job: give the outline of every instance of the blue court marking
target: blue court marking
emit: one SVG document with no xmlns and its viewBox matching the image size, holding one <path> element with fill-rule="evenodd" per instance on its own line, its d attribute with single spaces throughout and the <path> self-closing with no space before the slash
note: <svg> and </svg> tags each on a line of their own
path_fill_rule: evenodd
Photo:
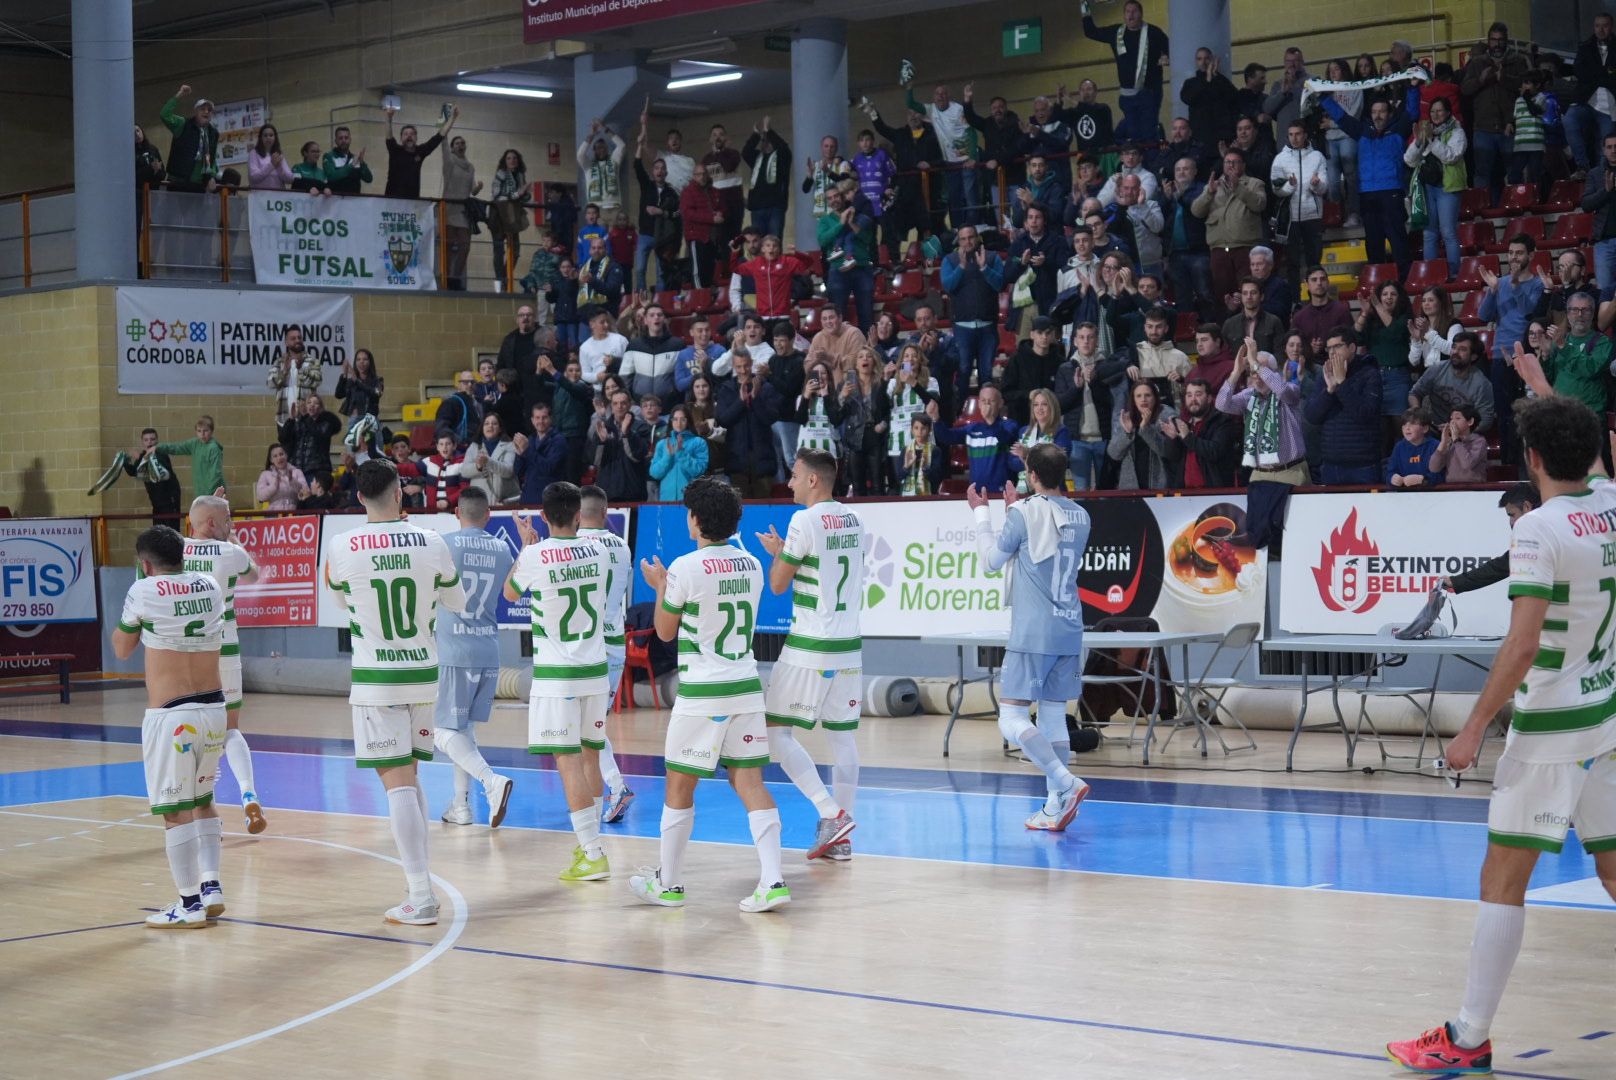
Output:
<svg viewBox="0 0 1616 1080">
<path fill-rule="evenodd" d="M 461 945 L 454 946 L 450 951 L 509 959 L 515 959 L 625 973 L 652 975 L 760 989 L 765 989 L 998 1018 L 1022 1020 L 1089 1029 L 1205 1042 L 1223 1045 L 1382 1063 L 1388 1060 L 1384 1054 L 1372 1054 L 1228 1036 L 1008 1010 L 730 976 Z M 222 916 L 216 921 L 322 935 L 430 948 L 433 942 Z M 1495 1070 L 1494 1075 L 1529 1080 L 1578 1080 L 1573 1077 Z"/>
<path fill-rule="evenodd" d="M 1042 789 L 1033 797 L 934 790 L 861 789 L 853 845 L 862 854 L 1032 869 L 1474 901 L 1486 846 L 1484 823 L 1330 815 L 1305 812 L 1089 800 L 1073 828 L 1064 834 L 1030 832 L 1022 823 L 1041 800 Z M 264 752 L 255 755 L 258 789 L 274 808 L 386 818 L 386 796 L 375 778 L 345 758 Z M 0 807 L 106 795 L 144 797 L 143 769 L 137 762 L 0 774 Z M 517 787 L 504 826 L 567 833 L 572 831 L 557 773 L 531 769 L 513 774 Z M 750 847 L 746 818 L 723 780 L 702 780 L 694 839 Z M 604 835 L 659 836 L 663 785 L 661 777 L 635 777 L 636 798 L 622 824 L 607 827 Z M 811 843 L 818 815 L 789 782 L 770 785 L 781 807 L 784 846 L 803 850 Z M 1560 855 L 1542 855 L 1530 884 L 1535 888 L 1595 877 L 1592 859 L 1570 843 Z M 431 805 L 439 810 L 452 798 L 452 766 L 437 761 L 422 765 L 421 777 Z M 227 767 L 216 792 L 221 806 L 229 808 L 240 796 Z M 1441 859 L 1407 859 L 1410 851 L 1441 852 Z M 1600 905 L 1554 903 L 1600 911 Z"/>
<path fill-rule="evenodd" d="M 73 929 L 33 934 L 9 938 L 0 939 L 0 945 L 83 933 L 107 929 L 133 927 L 142 925 L 142 921 L 134 921 Z M 155 911 L 160 909 L 145 909 Z"/>
<path fill-rule="evenodd" d="M 1544 1048 L 1535 1049 L 1516 1055 L 1517 1059 L 1527 1059 L 1542 1056 L 1552 1052 L 1550 1049 Z"/>
<path fill-rule="evenodd" d="M 1580 1037 L 1580 1039 L 1587 1041 L 1595 1040 L 1610 1036 L 1614 1033 L 1610 1031 L 1597 1031 Z"/>
</svg>

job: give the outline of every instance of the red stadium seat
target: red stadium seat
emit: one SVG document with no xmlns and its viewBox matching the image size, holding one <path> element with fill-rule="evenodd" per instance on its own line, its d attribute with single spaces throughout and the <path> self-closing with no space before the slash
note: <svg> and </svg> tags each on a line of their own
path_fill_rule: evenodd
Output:
<svg viewBox="0 0 1616 1080">
<path fill-rule="evenodd" d="M 1596 263 L 1592 246 L 1584 246 L 1580 248 L 1584 260 L 1585 280 L 1591 284 L 1595 284 Z"/>
<path fill-rule="evenodd" d="M 1486 292 L 1480 288 L 1469 291 L 1457 316 L 1458 320 L 1464 327 L 1472 329 L 1486 325 L 1486 320 L 1482 319 L 1479 314 L 1482 301 Z"/>
<path fill-rule="evenodd" d="M 1542 246 L 1553 249 L 1571 248 L 1591 243 L 1593 238 L 1593 214 L 1577 212 L 1564 214 L 1556 221 L 1553 233 L 1542 242 Z"/>
<path fill-rule="evenodd" d="M 1468 188 L 1461 194 L 1460 211 L 1461 220 L 1469 220 L 1483 216 L 1490 203 L 1490 194 L 1485 188 Z"/>
<path fill-rule="evenodd" d="M 970 485 L 968 478 L 950 478 L 944 480 L 937 494 L 957 496 L 966 494 Z"/>
<path fill-rule="evenodd" d="M 1531 212 L 1537 201 L 1537 184 L 1516 184 L 1505 186 L 1499 204 L 1485 210 L 1483 216 L 1494 218 L 1515 216 Z"/>
<path fill-rule="evenodd" d="M 1326 199 L 1322 213 L 1322 221 L 1325 228 L 1340 228 L 1345 218 L 1342 204 Z"/>
<path fill-rule="evenodd" d="M 679 305 L 679 293 L 672 290 L 667 290 L 655 292 L 654 299 L 655 303 L 662 307 L 670 317 L 680 313 L 684 310 Z"/>
<path fill-rule="evenodd" d="M 877 305 L 892 303 L 903 299 L 904 295 L 899 288 L 903 278 L 903 272 L 876 274 L 875 288 L 873 302 Z"/>
<path fill-rule="evenodd" d="M 968 471 L 969 465 L 968 449 L 963 446 L 950 447 L 949 464 L 951 471 Z"/>
<path fill-rule="evenodd" d="M 972 421 L 979 419 L 981 415 L 977 397 L 974 393 L 964 401 L 954 426 L 964 426 Z"/>
<path fill-rule="evenodd" d="M 1359 269 L 1358 292 L 1360 299 L 1367 298 L 1377 286 L 1383 283 L 1399 281 L 1399 272 L 1396 263 L 1384 263 L 1380 264 L 1366 264 Z"/>
<path fill-rule="evenodd" d="M 1496 255 L 1471 255 L 1462 257 L 1453 285 L 1454 290 L 1475 290 L 1483 288 L 1485 283 L 1480 272 L 1480 268 L 1485 267 L 1495 274 L 1499 272 L 1500 262 Z"/>
<path fill-rule="evenodd" d="M 910 243 L 905 252 L 903 263 L 906 269 L 920 268 L 924 262 L 923 250 L 919 242 L 915 241 Z"/>
<path fill-rule="evenodd" d="M 1583 186 L 1579 181 L 1567 179 L 1554 182 L 1546 199 L 1535 208 L 1537 213 L 1566 213 L 1577 209 L 1580 205 Z"/>
<path fill-rule="evenodd" d="M 903 271 L 896 284 L 898 295 L 902 298 L 914 298 L 924 296 L 926 292 L 927 276 L 922 270 L 916 269 Z"/>
<path fill-rule="evenodd" d="M 1533 253 L 1529 266 L 1531 272 L 1536 273 L 1540 271 L 1552 275 L 1554 270 L 1554 253 L 1549 251 L 1540 249 Z"/>
<path fill-rule="evenodd" d="M 891 254 L 888 245 L 883 243 L 878 245 L 877 264 L 883 267 L 891 267 Z"/>
<path fill-rule="evenodd" d="M 800 316 L 798 322 L 798 331 L 804 336 L 810 338 L 820 330 L 820 305 L 806 306 L 800 309 Z"/>
<path fill-rule="evenodd" d="M 1524 235 L 1531 237 L 1540 246 L 1546 238 L 1546 229 L 1544 219 L 1536 216 L 1528 216 L 1515 221 L 1506 221 L 1497 238 L 1485 247 L 1486 251 L 1493 254 L 1501 254 L 1507 251 L 1509 243 L 1517 236 Z"/>
<path fill-rule="evenodd" d="M 1013 332 L 1007 329 L 1001 328 L 999 332 L 998 351 L 1008 356 L 1014 356 L 1018 350 L 1019 344 L 1017 337 Z"/>
<path fill-rule="evenodd" d="M 1416 260 L 1411 266 L 1409 274 L 1405 282 L 1405 287 L 1410 294 L 1416 294 L 1432 286 L 1445 284 L 1449 276 L 1449 269 L 1445 258 L 1431 260 Z"/>
<path fill-rule="evenodd" d="M 409 437 L 412 450 L 418 453 L 429 454 L 435 452 L 436 424 L 430 421 L 412 424 L 409 430 Z"/>
<path fill-rule="evenodd" d="M 1488 244 L 1492 243 L 1497 236 L 1492 223 L 1485 221 L 1468 221 L 1459 223 L 1457 230 L 1462 255 L 1470 255 L 1482 253 Z"/>
<path fill-rule="evenodd" d="M 1494 329 L 1478 329 L 1476 332 L 1482 341 L 1483 349 L 1483 355 L 1491 357 L 1492 353 L 1492 348 L 1494 343 L 1495 333 Z"/>
<path fill-rule="evenodd" d="M 1193 341 L 1199 322 L 1199 314 L 1195 311 L 1180 311 L 1177 315 L 1174 336 L 1174 341 Z"/>
</svg>

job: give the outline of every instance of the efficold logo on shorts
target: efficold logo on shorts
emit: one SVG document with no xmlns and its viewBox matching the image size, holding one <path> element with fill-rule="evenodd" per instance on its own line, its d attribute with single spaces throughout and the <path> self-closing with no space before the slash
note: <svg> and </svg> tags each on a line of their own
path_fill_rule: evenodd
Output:
<svg viewBox="0 0 1616 1080">
<path fill-rule="evenodd" d="M 540 732 L 540 737 L 551 738 L 557 738 L 567 736 L 567 729 L 547 729 Z"/>
<path fill-rule="evenodd" d="M 680 751 L 680 756 L 685 758 L 699 760 L 710 760 L 713 756 L 711 750 L 692 748 L 694 747 L 685 747 Z"/>
<path fill-rule="evenodd" d="M 183 754 L 191 751 L 192 747 L 191 741 L 197 734 L 197 728 L 187 723 L 178 724 L 172 733 L 174 740 L 173 745 L 176 752 Z"/>
<path fill-rule="evenodd" d="M 373 751 L 394 748 L 397 744 L 396 738 L 387 738 L 389 739 L 367 742 L 366 747 L 368 751 Z"/>
</svg>

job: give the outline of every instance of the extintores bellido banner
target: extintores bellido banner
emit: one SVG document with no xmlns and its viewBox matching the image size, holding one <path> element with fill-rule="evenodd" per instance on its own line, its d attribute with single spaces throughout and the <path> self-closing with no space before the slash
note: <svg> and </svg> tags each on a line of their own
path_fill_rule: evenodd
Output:
<svg viewBox="0 0 1616 1080">
<path fill-rule="evenodd" d="M 252 191 L 248 193 L 250 237 L 257 283 L 325 287 L 436 290 L 436 203 L 423 200 L 321 196 L 292 192 Z"/>
<path fill-rule="evenodd" d="M 312 293 L 119 286 L 116 293 L 118 389 L 123 394 L 266 394 L 268 374 L 278 357 L 287 327 L 301 328 L 307 348 L 323 365 L 322 393 L 332 394 L 343 363 L 351 358 L 354 334 L 353 304 L 350 296 Z"/>
</svg>

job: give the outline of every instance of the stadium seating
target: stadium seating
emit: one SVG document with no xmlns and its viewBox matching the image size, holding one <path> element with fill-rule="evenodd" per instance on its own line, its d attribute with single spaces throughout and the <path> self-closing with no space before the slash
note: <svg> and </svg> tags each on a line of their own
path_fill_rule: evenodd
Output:
<svg viewBox="0 0 1616 1080">
<path fill-rule="evenodd" d="M 1460 222 L 1457 230 L 1462 255 L 1481 254 L 1495 238 L 1496 233 L 1492 224 L 1484 220 Z"/>
<path fill-rule="evenodd" d="M 1538 190 L 1536 184 L 1514 184 L 1505 187 L 1500 200 L 1496 206 L 1489 207 L 1483 212 L 1483 216 L 1494 218 L 1514 217 L 1531 212 L 1536 207 Z"/>
<path fill-rule="evenodd" d="M 1485 284 L 1480 271 L 1484 267 L 1496 274 L 1500 269 L 1500 261 L 1496 255 L 1473 255 L 1462 257 L 1458 271 L 1453 282 L 1453 289 L 1458 290 L 1477 290 L 1483 288 Z"/>
<path fill-rule="evenodd" d="M 1479 313 L 1481 304 L 1485 294 L 1484 290 L 1478 288 L 1468 292 L 1457 316 L 1458 320 L 1464 327 L 1472 329 L 1487 325 L 1486 321 L 1481 318 Z"/>
<path fill-rule="evenodd" d="M 1449 269 L 1445 258 L 1431 260 L 1416 260 L 1411 266 L 1405 285 L 1406 290 L 1412 294 L 1423 291 L 1433 286 L 1445 284 L 1449 278 Z"/>
<path fill-rule="evenodd" d="M 1506 252 L 1510 243 L 1519 235 L 1529 236 L 1535 243 L 1541 245 L 1545 239 L 1546 231 L 1544 219 L 1536 216 L 1529 216 L 1505 223 L 1498 236 L 1490 243 L 1484 246 L 1487 253 L 1500 254 Z"/>
<path fill-rule="evenodd" d="M 1543 241 L 1541 246 L 1553 249 L 1565 249 L 1591 243 L 1593 238 L 1593 214 L 1576 212 L 1563 214 L 1555 223 L 1552 234 Z"/>
<path fill-rule="evenodd" d="M 1537 213 L 1566 213 L 1577 209 L 1580 205 L 1583 185 L 1579 181 L 1568 179 L 1554 182 L 1546 199 L 1535 207 Z"/>
<path fill-rule="evenodd" d="M 1399 278 L 1398 266 L 1394 263 L 1381 263 L 1379 264 L 1366 264 L 1360 270 L 1359 275 L 1358 294 L 1361 301 L 1367 299 L 1376 287 L 1387 282 L 1397 282 Z"/>
<path fill-rule="evenodd" d="M 1460 214 L 1461 220 L 1468 220 L 1478 218 L 1483 216 L 1490 203 L 1490 196 L 1486 188 L 1468 188 L 1461 194 L 1460 207 Z"/>
</svg>

